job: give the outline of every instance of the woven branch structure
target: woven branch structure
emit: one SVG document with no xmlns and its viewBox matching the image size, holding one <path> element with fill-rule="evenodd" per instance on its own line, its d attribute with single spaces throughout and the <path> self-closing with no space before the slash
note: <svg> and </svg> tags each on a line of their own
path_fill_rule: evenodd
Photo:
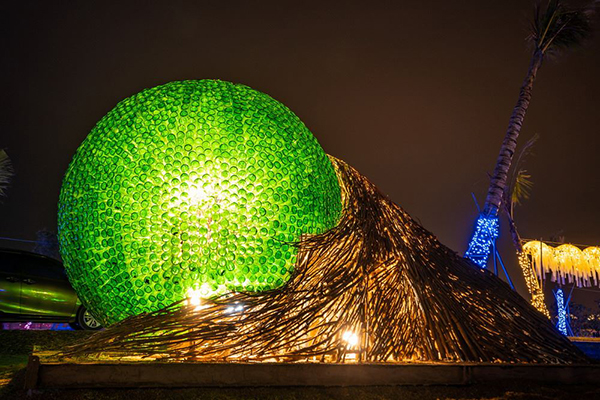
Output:
<svg viewBox="0 0 600 400">
<path fill-rule="evenodd" d="M 425 362 L 519 362 L 564 363 L 587 362 L 587 358 L 552 326 L 548 319 L 493 274 L 478 268 L 443 245 L 357 171 L 340 160 L 332 158 L 343 190 L 344 212 L 339 225 L 323 234 L 300 239 L 296 269 L 287 284 L 279 289 L 253 294 L 238 293 L 196 303 L 183 301 L 156 312 L 131 317 L 95 334 L 86 341 L 66 349 L 61 356 L 65 358 L 109 354 L 113 356 L 138 356 L 177 361 L 261 361 L 388 362 L 420 361 Z"/>
</svg>

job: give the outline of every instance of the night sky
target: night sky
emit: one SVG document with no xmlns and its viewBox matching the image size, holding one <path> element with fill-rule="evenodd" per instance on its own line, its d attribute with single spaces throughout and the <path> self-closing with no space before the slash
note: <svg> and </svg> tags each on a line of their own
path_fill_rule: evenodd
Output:
<svg viewBox="0 0 600 400">
<path fill-rule="evenodd" d="M 13 160 L 16 175 L 0 207 L 0 236 L 33 239 L 40 228 L 56 229 L 56 208 L 62 177 L 75 151 L 92 127 L 119 101 L 143 89 L 176 80 L 214 78 L 242 83 L 271 95 L 294 111 L 314 134 L 326 151 L 356 167 L 449 247 L 463 254 L 477 212 L 470 192 L 482 202 L 513 106 L 529 63 L 530 50 L 525 40 L 533 2 L 520 0 L 490 1 L 412 1 L 384 2 L 250 2 L 222 1 L 114 2 L 4 1 L 0 7 L 2 103 L 0 109 L 0 144 Z M 535 83 L 533 99 L 520 138 L 521 144 L 538 132 L 541 137 L 526 165 L 535 184 L 530 200 L 517 210 L 517 222 L 523 237 L 548 239 L 562 232 L 568 242 L 600 245 L 600 34 L 584 47 L 544 64 Z M 501 249 L 522 294 L 524 286 L 507 233 L 503 232 Z"/>
</svg>

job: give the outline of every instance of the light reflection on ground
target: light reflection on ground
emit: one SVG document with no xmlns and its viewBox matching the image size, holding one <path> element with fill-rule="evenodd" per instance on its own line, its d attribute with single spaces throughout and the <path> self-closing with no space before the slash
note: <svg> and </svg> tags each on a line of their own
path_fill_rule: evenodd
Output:
<svg viewBox="0 0 600 400">
<path fill-rule="evenodd" d="M 68 323 L 48 323 L 26 322 L 20 322 L 16 323 L 0 323 L 1 329 L 6 330 L 72 330 Z"/>
</svg>

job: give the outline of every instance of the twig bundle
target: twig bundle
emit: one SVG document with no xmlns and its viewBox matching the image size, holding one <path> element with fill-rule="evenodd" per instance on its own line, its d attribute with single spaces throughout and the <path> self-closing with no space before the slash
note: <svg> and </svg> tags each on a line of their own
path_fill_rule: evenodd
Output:
<svg viewBox="0 0 600 400">
<path fill-rule="evenodd" d="M 136 355 L 172 360 L 223 361 L 309 361 L 342 362 L 350 358 L 362 362 L 444 361 L 569 363 L 587 361 L 586 357 L 554 328 L 550 322 L 496 276 L 473 266 L 443 245 L 357 171 L 340 160 L 332 158 L 343 190 L 344 214 L 338 226 L 323 234 L 301 238 L 296 269 L 289 282 L 280 289 L 255 294 L 241 293 L 205 301 L 201 307 L 179 302 L 162 310 L 129 318 L 96 334 L 86 341 L 65 350 L 63 357 L 105 353 L 113 355 Z"/>
</svg>

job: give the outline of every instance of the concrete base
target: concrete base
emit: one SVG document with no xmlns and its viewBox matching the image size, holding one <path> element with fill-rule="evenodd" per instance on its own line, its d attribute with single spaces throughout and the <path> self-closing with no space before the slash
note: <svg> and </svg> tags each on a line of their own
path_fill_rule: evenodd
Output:
<svg viewBox="0 0 600 400">
<path fill-rule="evenodd" d="M 490 364 L 327 364 L 305 363 L 163 363 L 159 362 L 103 363 L 80 364 L 74 363 L 40 363 L 38 356 L 30 356 L 26 377 L 26 389 L 47 388 L 122 388 L 157 387 L 221 387 L 286 386 L 379 386 L 416 385 L 466 385 L 476 383 L 511 381 L 530 382 L 545 384 L 597 384 L 600 373 L 600 365 L 568 365 Z"/>
<path fill-rule="evenodd" d="M 595 360 L 600 361 L 600 338 L 575 337 L 570 337 L 571 342 L 574 344 L 589 357 Z"/>
</svg>

